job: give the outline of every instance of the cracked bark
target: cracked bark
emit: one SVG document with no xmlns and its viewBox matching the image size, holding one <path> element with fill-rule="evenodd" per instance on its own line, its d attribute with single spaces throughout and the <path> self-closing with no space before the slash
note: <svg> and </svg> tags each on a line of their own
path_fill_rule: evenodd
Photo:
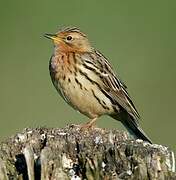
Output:
<svg viewBox="0 0 176 180">
<path fill-rule="evenodd" d="M 145 180 L 149 179 L 153 180 L 157 179 L 162 180 L 169 179 L 176 179 L 174 153 L 169 148 L 159 145 L 154 144 L 152 145 L 142 141 L 135 141 L 131 139 L 126 132 L 121 132 L 117 130 L 108 130 L 96 128 L 87 132 L 80 130 L 79 126 L 72 125 L 64 128 L 52 128 L 50 129 L 46 128 L 26 129 L 22 132 L 8 139 L 0 144 L 0 180 L 17 179 L 21 180 L 23 179 L 36 180 L 40 179 L 45 180 L 65 180 L 69 179 L 76 180 L 82 179 L 95 180 L 103 179 L 108 180 L 114 179 Z"/>
</svg>

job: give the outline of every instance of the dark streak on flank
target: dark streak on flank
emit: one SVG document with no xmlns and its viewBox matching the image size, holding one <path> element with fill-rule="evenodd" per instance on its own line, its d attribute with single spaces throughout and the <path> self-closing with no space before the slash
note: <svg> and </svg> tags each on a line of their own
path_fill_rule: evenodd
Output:
<svg viewBox="0 0 176 180">
<path fill-rule="evenodd" d="M 78 69 L 75 63 L 74 68 L 75 72 L 74 70 L 75 77 L 77 72 L 78 72 Z"/>
<path fill-rule="evenodd" d="M 79 69 L 79 73 L 82 75 L 93 84 L 96 84 L 100 91 L 110 100 L 112 104 L 117 105 L 117 103 L 108 93 L 108 89 L 106 90 L 101 87 L 97 82 L 88 77 L 87 73 L 83 72 L 80 70 Z"/>
<path fill-rule="evenodd" d="M 92 89 L 92 93 L 93 95 L 97 100 L 101 106 L 105 109 L 109 110 L 109 107 L 108 107 L 103 104 L 102 103 L 100 99 L 96 96 L 94 91 Z"/>
<path fill-rule="evenodd" d="M 66 78 L 65 74 L 63 77 L 63 80 L 67 79 Z"/>
<path fill-rule="evenodd" d="M 105 101 L 102 101 L 103 104 L 106 105 Z"/>
<path fill-rule="evenodd" d="M 67 68 L 71 75 L 72 73 L 72 71 L 69 67 Z"/>
<path fill-rule="evenodd" d="M 69 84 L 71 81 L 69 77 L 68 80 Z"/>
<path fill-rule="evenodd" d="M 79 73 L 82 75 L 93 84 L 97 84 L 98 87 L 100 85 L 95 81 L 88 77 L 90 76 L 86 75 L 88 74 L 86 73 L 81 70 L 79 70 Z"/>
<path fill-rule="evenodd" d="M 77 72 L 75 70 L 74 73 L 75 77 L 77 77 Z"/>
<path fill-rule="evenodd" d="M 80 86 L 80 89 L 83 89 L 82 84 L 77 80 L 79 79 L 75 78 L 75 82 Z"/>
</svg>

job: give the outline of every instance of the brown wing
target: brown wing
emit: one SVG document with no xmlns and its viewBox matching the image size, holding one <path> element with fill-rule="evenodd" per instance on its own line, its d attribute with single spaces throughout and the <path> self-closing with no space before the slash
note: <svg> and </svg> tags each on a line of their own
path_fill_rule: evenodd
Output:
<svg viewBox="0 0 176 180">
<path fill-rule="evenodd" d="M 104 85 L 107 87 L 109 87 L 109 92 L 108 92 L 110 96 L 120 104 L 129 114 L 133 116 L 135 120 L 138 120 L 140 118 L 139 114 L 136 109 L 127 91 L 127 87 L 115 74 L 110 64 L 107 59 L 107 58 L 104 57 L 100 52 L 96 51 L 97 57 L 98 57 L 97 60 L 104 66 L 103 69 L 107 75 L 103 77 L 104 83 Z"/>
<path fill-rule="evenodd" d="M 136 109 L 127 91 L 127 87 L 114 72 L 109 62 L 108 61 L 100 52 L 96 51 L 95 50 L 97 57 L 97 65 L 102 69 L 101 71 L 103 75 L 103 77 L 102 79 L 104 83 L 104 87 L 108 94 L 110 96 L 133 117 L 136 121 L 140 118 L 139 114 Z"/>
</svg>

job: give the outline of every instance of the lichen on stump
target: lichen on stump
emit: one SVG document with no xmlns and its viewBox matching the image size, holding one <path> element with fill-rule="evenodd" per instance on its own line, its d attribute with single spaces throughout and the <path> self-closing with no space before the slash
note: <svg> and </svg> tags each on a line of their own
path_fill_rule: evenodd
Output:
<svg viewBox="0 0 176 180">
<path fill-rule="evenodd" d="M 159 145 L 146 143 L 140 140 L 136 141 L 130 138 L 126 132 L 121 132 L 117 130 L 111 130 L 96 128 L 85 132 L 78 127 L 80 126 L 72 125 L 64 128 L 46 128 L 26 129 L 22 132 L 8 139 L 0 144 L 0 180 L 15 179 L 27 179 L 32 180 L 36 179 L 49 180 L 57 180 L 66 179 L 79 180 L 83 179 L 94 180 L 99 180 L 103 179 L 108 180 L 121 179 L 138 180 L 157 179 L 161 180 L 168 179 L 176 179 L 174 153 L 169 148 Z"/>
</svg>

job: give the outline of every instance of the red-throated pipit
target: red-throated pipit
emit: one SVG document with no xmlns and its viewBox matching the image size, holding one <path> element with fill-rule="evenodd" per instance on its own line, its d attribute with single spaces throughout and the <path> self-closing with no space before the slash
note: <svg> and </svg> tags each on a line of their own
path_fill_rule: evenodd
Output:
<svg viewBox="0 0 176 180">
<path fill-rule="evenodd" d="M 110 64 L 105 56 L 104 56 L 98 51 L 92 47 L 86 35 L 77 28 L 73 27 L 74 28 L 66 28 L 61 30 L 55 34 L 45 34 L 45 38 L 46 37 L 53 40 L 54 44 L 54 53 L 51 58 L 49 68 L 52 81 L 55 87 L 59 93 L 69 105 L 83 114 L 89 117 L 90 121 L 84 125 L 84 128 L 90 128 L 95 123 L 96 119 L 102 115 L 108 115 L 121 122 L 134 137 L 147 141 L 151 143 L 151 140 L 147 137 L 143 131 L 139 126 L 138 119 L 139 119 L 139 115 L 127 91 L 127 88 L 114 72 Z"/>
</svg>

